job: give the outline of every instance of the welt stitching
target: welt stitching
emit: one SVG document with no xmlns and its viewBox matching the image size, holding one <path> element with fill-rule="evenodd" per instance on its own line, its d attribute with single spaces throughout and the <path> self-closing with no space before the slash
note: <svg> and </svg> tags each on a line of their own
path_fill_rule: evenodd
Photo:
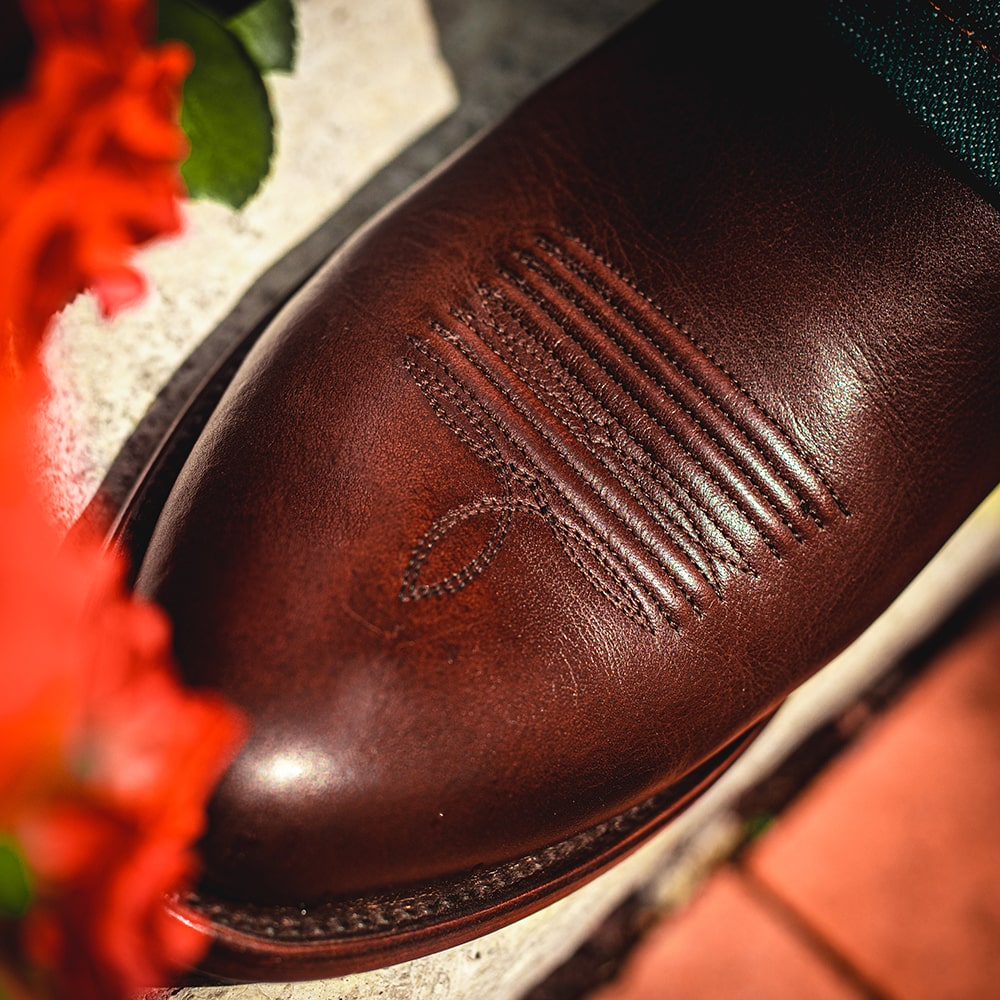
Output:
<svg viewBox="0 0 1000 1000">
<path fill-rule="evenodd" d="M 493 898 L 496 893 L 515 887 L 539 873 L 569 864 L 579 857 L 594 857 L 612 837 L 616 843 L 620 834 L 633 830 L 663 809 L 664 796 L 655 796 L 582 833 L 517 859 L 432 889 L 418 889 L 407 894 L 343 900 L 311 907 L 308 911 L 289 906 L 265 907 L 215 898 L 194 892 L 172 895 L 170 902 L 193 909 L 214 923 L 250 935 L 295 942 L 312 939 L 330 940 L 344 934 L 357 935 L 373 929 L 406 924 L 417 927 L 426 926 L 425 921 L 450 914 L 472 900 Z"/>
<path fill-rule="evenodd" d="M 1000 58 L 991 49 L 989 45 L 978 37 L 973 30 L 966 27 L 932 0 L 927 0 L 928 6 L 952 27 L 964 35 L 994 62 L 1000 63 Z"/>
<path fill-rule="evenodd" d="M 713 591 L 721 598 L 721 592 L 713 574 L 707 573 L 699 562 L 704 558 L 710 565 L 716 559 L 740 569 L 748 568 L 713 548 L 670 489 L 666 489 L 674 504 L 685 516 L 686 524 L 679 525 L 650 492 L 649 486 L 642 483 L 638 471 L 645 468 L 618 443 L 609 439 L 611 448 L 617 459 L 627 468 L 632 487 L 622 478 L 622 483 L 633 497 L 685 553 Z M 516 340 L 513 335 L 501 327 L 490 314 L 481 320 L 492 329 L 510 349 L 511 355 L 506 359 L 529 384 L 534 383 L 544 390 L 536 376 L 514 354 L 515 346 L 519 346 L 540 364 L 565 391 L 573 404 L 573 412 L 585 427 L 587 422 L 573 400 L 570 382 L 591 399 L 609 424 L 613 424 L 628 436 L 617 420 L 583 383 L 578 380 L 552 353 L 540 346 L 538 341 L 529 334 L 524 340 Z M 580 434 L 553 410 L 553 414 L 566 428 L 612 475 L 617 475 L 591 439 Z M 475 332 L 475 318 L 453 313 L 456 318 Z M 655 468 L 645 470 L 657 478 Z M 527 331 L 527 325 L 521 320 L 522 327 Z M 554 402 L 559 402 L 556 397 L 549 395 Z M 484 302 L 485 309 L 489 310 L 489 304 Z M 643 447 L 629 436 L 638 447 Z"/>
<path fill-rule="evenodd" d="M 620 279 L 681 333 L 707 358 L 726 375 L 737 389 L 751 402 L 777 433 L 781 435 L 790 449 L 813 473 L 845 516 L 850 516 L 850 512 L 812 458 L 791 436 L 755 395 L 740 382 L 686 326 L 667 313 L 648 295 L 644 292 L 623 272 L 580 238 L 564 229 L 559 229 L 563 235 L 597 260 Z"/>
<path fill-rule="evenodd" d="M 643 592 L 674 631 L 680 633 L 680 627 L 655 593 L 651 593 L 642 581 L 634 577 L 630 570 L 617 564 L 610 555 L 607 540 L 588 525 L 590 537 L 575 528 L 574 535 L 577 542 L 585 547 L 592 557 L 618 584 L 627 593 Z M 520 481 L 524 481 L 539 503 L 539 514 L 566 545 L 566 525 L 545 503 L 538 480 L 542 479 L 575 511 L 573 503 L 550 477 L 534 461 L 524 448 L 491 418 L 494 425 L 511 447 L 519 453 L 534 472 L 535 480 L 534 485 L 527 474 L 509 462 L 510 469 Z M 610 598 L 617 606 L 622 607 L 621 600 L 613 597 L 605 586 L 597 586 L 592 569 L 586 568 L 575 547 L 569 542 L 569 554 L 575 565 L 584 572 L 588 580 L 603 595 Z M 411 339 L 413 345 L 468 394 L 468 390 L 443 360 L 435 356 L 424 343 Z M 633 597 L 634 603 L 628 604 L 643 627 L 650 631 L 654 630 L 645 607 Z M 432 323 L 432 327 L 452 342 L 440 324 Z M 439 380 L 434 380 L 448 391 Z M 455 405 L 462 406 L 456 398 Z M 480 405 L 473 400 L 473 405 Z"/>
<path fill-rule="evenodd" d="M 540 246 L 562 262 L 564 266 L 581 280 L 585 286 L 601 298 L 616 314 L 659 352 L 678 374 L 715 406 L 750 449 L 784 484 L 799 503 L 800 507 L 822 531 L 825 527 L 810 499 L 782 471 L 763 451 L 760 446 L 736 420 L 728 410 L 707 387 L 701 385 L 676 358 L 663 352 L 646 330 L 627 313 L 621 303 L 615 301 L 610 292 L 580 263 L 566 256 L 560 248 L 540 238 L 538 242 Z M 794 530 L 776 505 L 768 500 L 769 504 L 795 534 Z M 726 449 L 733 461 L 752 479 L 751 473 Z M 596 316 L 586 313 L 591 320 L 612 337 Z M 692 412 L 684 409 L 705 431 L 710 433 Z M 690 339 L 671 319 L 670 324 Z M 552 280 L 565 287 L 565 283 L 553 276 Z M 620 347 L 632 356 L 615 336 Z M 578 307 L 584 310 L 583 304 L 578 302 Z M 634 362 L 643 366 L 633 357 Z"/>
<path fill-rule="evenodd" d="M 567 863 L 584 852 L 593 854 L 608 836 L 631 830 L 648 815 L 655 798 L 630 808 L 625 812 L 578 835 L 444 888 L 418 891 L 402 898 L 354 899 L 323 905 L 318 915 L 297 908 L 283 907 L 277 921 L 283 940 L 327 939 L 340 934 L 358 934 L 370 929 L 408 923 L 419 925 L 428 918 L 434 918 L 476 898 L 487 898 L 554 866 Z M 218 903 L 194 892 L 172 897 L 220 924 L 257 936 L 275 937 L 276 921 L 273 910 L 244 903 Z"/>
<path fill-rule="evenodd" d="M 660 377 L 647 367 L 570 286 L 553 275 L 545 274 L 542 263 L 526 255 L 517 255 L 520 261 L 571 303 L 596 327 L 618 346 L 637 368 L 641 371 L 693 421 L 696 425 L 730 460 L 733 464 L 746 478 L 756 496 L 778 517 L 799 544 L 804 539 L 777 503 L 767 495 L 757 482 L 754 474 L 728 446 L 713 433 L 693 411 L 680 400 L 673 389 L 664 383 Z M 691 383 L 701 391 L 697 383 Z M 806 502 L 799 497 L 800 502 Z"/>
<path fill-rule="evenodd" d="M 521 412 L 511 392 L 499 383 L 493 375 L 472 353 L 464 342 L 452 331 L 447 330 L 439 324 L 431 324 L 439 334 L 456 347 L 466 358 L 503 396 L 516 412 Z M 698 601 L 671 567 L 663 560 L 657 559 L 658 564 L 673 581 L 681 593 L 698 617 L 702 617 L 703 613 Z M 526 414 L 522 414 L 540 436 L 558 451 L 548 431 L 538 425 L 534 419 Z M 531 464 L 568 504 L 573 505 L 564 493 L 547 474 L 542 471 L 532 459 Z M 620 515 L 608 506 L 609 513 L 631 534 L 632 530 Z M 666 613 L 658 597 L 647 589 L 647 593 L 665 615 Z M 528 458 L 527 453 L 520 445 L 514 445 Z"/>
<path fill-rule="evenodd" d="M 683 453 L 687 455 L 705 475 L 734 505 L 743 515 L 750 527 L 759 535 L 776 559 L 780 561 L 782 557 L 774 542 L 756 520 L 736 494 L 728 488 L 670 428 L 665 424 L 595 355 L 593 351 L 573 337 L 574 342 L 580 347 L 612 382 L 618 386 L 640 409 L 649 418 L 651 422 L 673 440 Z M 558 317 L 552 314 L 550 305 L 521 279 L 507 272 L 501 272 L 501 276 L 516 285 L 554 321 L 562 326 Z M 563 328 L 566 335 L 572 337 L 568 329 Z"/>
</svg>

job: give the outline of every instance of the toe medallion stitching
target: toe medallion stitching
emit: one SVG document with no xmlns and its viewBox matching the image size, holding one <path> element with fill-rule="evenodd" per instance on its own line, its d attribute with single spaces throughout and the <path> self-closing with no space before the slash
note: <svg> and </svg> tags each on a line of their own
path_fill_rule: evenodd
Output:
<svg viewBox="0 0 1000 1000">
<path fill-rule="evenodd" d="M 613 476 L 617 476 L 633 498 L 685 552 L 716 595 L 722 597 L 718 575 L 712 562 L 715 558 L 746 569 L 745 560 L 738 562 L 710 542 L 692 520 L 688 518 L 672 493 L 669 516 L 663 511 L 664 503 L 654 498 L 650 484 L 642 484 L 636 460 L 610 438 L 608 427 L 625 434 L 617 421 L 581 383 L 551 355 L 543 356 L 537 346 L 528 340 L 518 343 L 491 315 L 488 293 L 484 293 L 485 323 L 500 337 L 507 349 L 499 356 L 541 397 L 546 399 L 550 409 L 561 423 Z M 554 378 L 564 392 L 557 395 L 537 377 L 537 373 L 516 357 L 519 348 L 529 355 L 535 363 Z M 577 393 L 586 395 L 594 413 L 601 416 L 603 424 L 600 444 L 594 440 L 596 432 L 575 397 Z M 476 317 L 455 312 L 454 316 L 475 334 Z M 626 471 L 615 469 L 603 452 L 610 449 Z M 645 470 L 663 484 L 654 467 Z"/>
<path fill-rule="evenodd" d="M 513 409 L 522 411 L 531 425 L 543 441 L 557 451 L 565 450 L 561 434 L 548 423 L 525 411 L 523 397 L 506 386 L 487 362 L 473 353 L 468 342 L 456 332 L 435 322 L 431 325 L 435 332 L 452 345 L 490 382 Z M 673 581 L 696 615 L 701 615 L 698 598 L 679 575 L 676 568 L 661 558 L 660 567 Z M 523 443 L 515 443 L 515 447 L 524 455 L 549 486 L 574 507 L 578 507 L 552 473 L 541 471 L 537 460 L 530 457 Z M 612 515 L 612 525 L 600 534 L 614 536 L 616 529 L 620 530 L 619 524 L 628 530 L 632 527 L 626 523 L 624 514 L 608 505 Z M 598 492 L 609 484 L 598 482 L 594 489 Z M 574 459 L 564 453 L 562 457 L 570 464 Z"/>
<path fill-rule="evenodd" d="M 441 421 L 499 475 L 499 495 L 468 499 L 435 518 L 411 550 L 400 595 L 404 601 L 456 593 L 485 572 L 514 530 L 515 515 L 537 516 L 547 523 L 567 556 L 593 586 L 642 628 L 656 633 L 661 622 L 678 632 L 725 596 L 726 583 L 736 574 L 760 575 L 754 564 L 763 547 L 777 560 L 847 509 L 813 462 L 757 400 L 701 344 L 611 264 L 574 235 L 552 231 L 504 254 L 492 279 L 477 286 L 475 300 L 429 321 L 427 338 L 412 337 L 405 365 Z M 460 525 L 480 516 L 496 518 L 475 556 L 432 584 L 421 580 L 430 554 Z"/>
</svg>

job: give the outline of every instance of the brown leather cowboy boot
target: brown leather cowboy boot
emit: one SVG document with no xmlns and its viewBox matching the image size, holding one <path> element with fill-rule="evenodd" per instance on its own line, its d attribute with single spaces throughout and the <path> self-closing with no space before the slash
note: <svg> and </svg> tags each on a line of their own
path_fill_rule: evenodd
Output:
<svg viewBox="0 0 1000 1000">
<path fill-rule="evenodd" d="M 205 883 L 175 911 L 217 941 L 208 968 L 232 978 L 307 978 L 395 962 L 481 934 L 555 899 L 596 874 L 661 825 L 730 762 L 788 693 L 866 628 L 1000 476 L 997 369 L 1000 316 L 1000 216 L 794 3 L 783 11 L 739 4 L 724 17 L 660 7 L 555 82 L 347 243 L 268 331 L 236 376 L 176 483 L 142 563 L 138 585 L 172 613 L 180 662 L 190 681 L 219 688 L 250 715 L 254 735 L 217 792 L 204 845 Z"/>
</svg>

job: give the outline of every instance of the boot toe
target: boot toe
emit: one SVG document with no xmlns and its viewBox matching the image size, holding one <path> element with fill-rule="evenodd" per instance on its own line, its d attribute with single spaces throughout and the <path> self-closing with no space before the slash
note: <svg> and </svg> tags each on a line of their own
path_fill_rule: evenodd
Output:
<svg viewBox="0 0 1000 1000">
<path fill-rule="evenodd" d="M 904 127 L 839 81 L 819 55 L 810 69 L 792 55 L 801 93 L 745 65 L 757 48 L 732 37 L 724 81 L 696 52 L 664 61 L 658 47 L 677 16 L 662 6 L 536 98 L 344 246 L 260 340 L 234 379 L 178 478 L 141 565 L 137 586 L 172 613 L 179 663 L 191 682 L 220 689 L 249 715 L 254 733 L 211 804 L 203 887 L 177 911 L 218 941 L 211 968 L 230 977 L 305 978 L 388 963 L 483 933 L 574 888 L 654 831 L 734 757 L 781 700 L 873 620 L 992 486 L 1000 473 L 996 380 L 1000 282 L 998 214 L 913 145 Z"/>
</svg>

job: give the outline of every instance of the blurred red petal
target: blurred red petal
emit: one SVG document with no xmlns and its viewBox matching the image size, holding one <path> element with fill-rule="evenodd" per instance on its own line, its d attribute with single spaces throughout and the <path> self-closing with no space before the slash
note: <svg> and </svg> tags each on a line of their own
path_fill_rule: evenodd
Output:
<svg viewBox="0 0 1000 1000">
<path fill-rule="evenodd" d="M 0 276 L 0 368 L 35 352 L 53 315 L 85 288 L 94 287 L 104 313 L 113 313 L 141 298 L 144 285 L 128 261 L 136 245 L 180 231 L 178 200 L 183 191 L 178 168 L 188 146 L 178 121 L 181 84 L 192 63 L 190 53 L 176 42 L 157 47 L 147 46 L 148 34 L 137 26 L 151 9 L 141 0 L 31 0 L 26 11 L 42 42 L 24 96 L 0 106 L 0 148 L 6 150 L 0 166 L 0 259 L 11 263 L 7 274 Z"/>
<path fill-rule="evenodd" d="M 180 86 L 191 64 L 190 53 L 180 45 L 151 46 L 153 6 L 142 0 L 26 0 L 25 11 L 39 41 L 37 57 L 23 96 L 0 106 L 0 350 L 0 683 L 0 828 L 16 837 L 34 873 L 36 897 L 21 926 L 21 956 L 38 982 L 76 1000 L 116 1000 L 194 961 L 208 942 L 165 914 L 164 897 L 194 877 L 197 862 L 191 845 L 203 828 L 205 801 L 245 735 L 241 716 L 214 696 L 184 690 L 170 662 L 169 626 L 162 613 L 126 593 L 122 561 L 92 537 L 64 546 L 47 520 L 31 471 L 37 451 L 31 429 L 42 391 L 36 352 L 52 315 L 84 288 L 93 288 L 104 312 L 114 312 L 142 296 L 144 280 L 128 261 L 135 246 L 181 229 L 179 164 L 187 145 L 177 122 Z"/>
<path fill-rule="evenodd" d="M 141 300 L 146 290 L 145 280 L 140 272 L 133 268 L 124 265 L 117 267 L 109 267 L 99 272 L 92 281 L 91 287 L 97 298 L 102 314 L 106 317 L 110 317 L 122 309 Z"/>
</svg>

